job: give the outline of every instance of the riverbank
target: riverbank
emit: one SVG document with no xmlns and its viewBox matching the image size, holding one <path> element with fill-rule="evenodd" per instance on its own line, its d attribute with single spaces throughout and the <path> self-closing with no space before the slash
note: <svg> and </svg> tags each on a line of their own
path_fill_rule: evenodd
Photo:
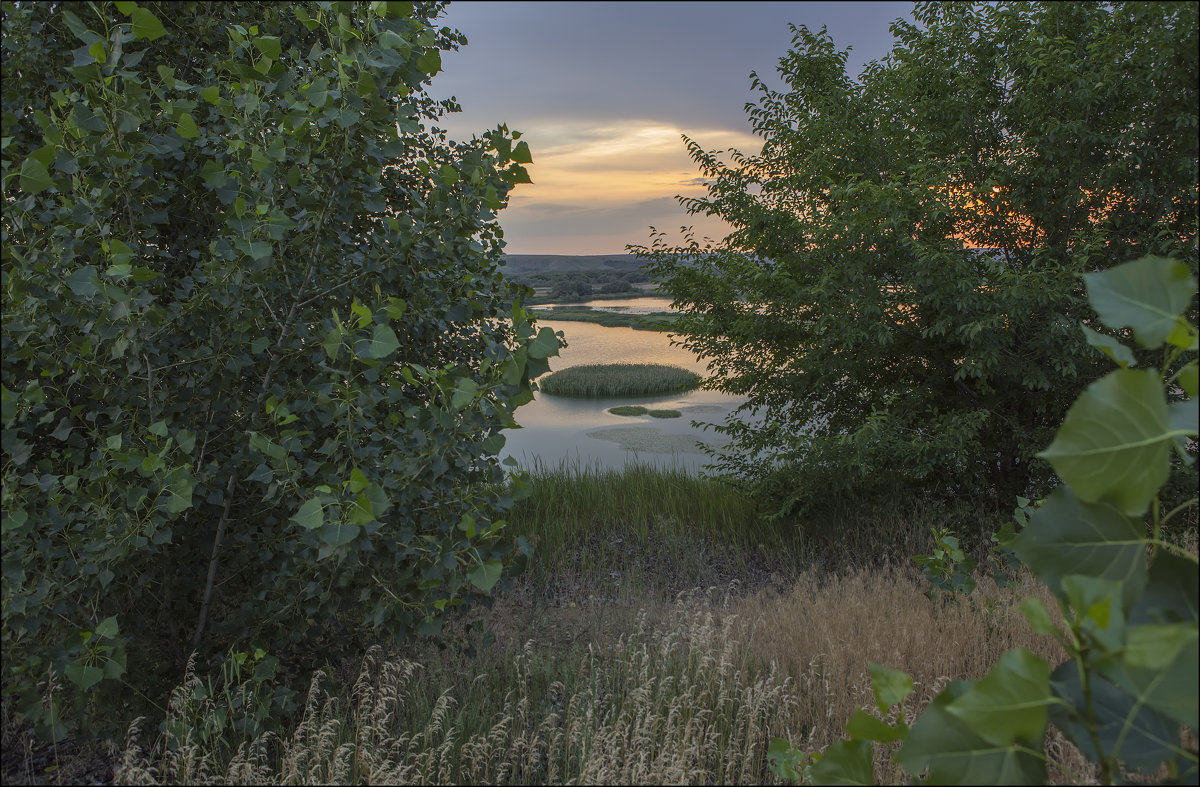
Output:
<svg viewBox="0 0 1200 787">
<path fill-rule="evenodd" d="M 638 330 L 668 332 L 673 331 L 677 315 L 673 312 L 665 311 L 646 314 L 635 314 L 600 310 L 589 307 L 566 306 L 553 308 L 533 308 L 534 316 L 540 321 L 564 321 L 587 322 L 609 327 L 629 327 Z"/>
<path fill-rule="evenodd" d="M 264 739 L 207 741 L 200 734 L 205 720 L 222 711 L 219 700 L 183 704 L 171 713 L 176 730 L 196 733 L 170 755 L 154 752 L 158 719 L 146 720 L 124 753 L 116 777 L 126 783 L 198 782 L 451 783 L 777 783 L 765 761 L 768 739 L 781 736 L 815 752 L 841 738 L 844 724 L 858 707 L 872 707 L 868 661 L 906 670 L 917 683 L 909 710 L 921 709 L 949 679 L 980 677 L 1003 650 L 1022 645 L 1050 659 L 1060 659 L 1057 643 L 1033 633 L 1015 605 L 1030 593 L 1055 606 L 1043 588 L 1001 589 L 982 574 L 970 604 L 927 599 L 924 579 L 906 556 L 931 550 L 929 530 L 980 512 L 889 505 L 837 510 L 785 527 L 760 520 L 751 501 L 725 483 L 677 473 L 632 468 L 616 471 L 577 469 L 534 472 L 531 496 L 517 505 L 508 524 L 509 537 L 523 536 L 537 547 L 532 567 L 488 610 L 479 610 L 450 627 L 466 648 L 415 644 L 401 650 L 375 649 L 314 676 L 301 720 Z M 1056 737 L 1051 777 L 1060 784 L 1086 781 L 1092 773 L 1070 746 Z M 896 781 L 900 776 L 877 764 L 876 782 Z"/>
</svg>

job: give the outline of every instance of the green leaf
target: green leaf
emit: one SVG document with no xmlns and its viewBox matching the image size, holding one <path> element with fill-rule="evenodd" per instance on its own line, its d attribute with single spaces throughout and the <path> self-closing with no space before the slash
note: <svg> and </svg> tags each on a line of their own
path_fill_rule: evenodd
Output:
<svg viewBox="0 0 1200 787">
<path fill-rule="evenodd" d="M 440 53 L 437 49 L 428 49 L 416 60 L 416 65 L 419 70 L 429 75 L 433 75 L 442 70 L 442 63 Z"/>
<path fill-rule="evenodd" d="M 971 688 L 946 705 L 946 711 L 959 719 L 987 742 L 1000 746 L 1006 746 L 1020 739 L 1027 741 L 1039 741 L 1045 732 L 1048 706 L 1052 701 L 1049 684 L 1050 667 L 1047 662 L 1022 648 L 1006 651 L 983 679 L 975 682 Z"/>
<path fill-rule="evenodd" d="M 19 177 L 21 190 L 30 194 L 36 194 L 54 185 L 53 181 L 50 177 L 47 166 L 31 156 L 23 161 Z"/>
<path fill-rule="evenodd" d="M 346 545 L 356 538 L 360 529 L 357 524 L 344 524 L 330 523 L 324 525 L 318 533 L 320 541 L 331 547 L 338 547 Z"/>
<path fill-rule="evenodd" d="M 1136 699 L 1093 671 L 1089 675 L 1091 705 L 1095 720 L 1095 732 L 1106 755 L 1119 757 L 1128 767 L 1144 770 L 1156 770 L 1160 763 L 1172 758 L 1178 748 L 1178 725 L 1147 706 L 1138 704 Z M 1071 659 L 1058 666 L 1051 675 L 1051 687 L 1054 694 L 1066 703 L 1050 706 L 1050 721 L 1094 763 L 1098 758 L 1090 728 L 1083 718 L 1082 710 L 1088 706 L 1079 676 L 1077 661 Z"/>
<path fill-rule="evenodd" d="M 119 635 L 119 626 L 116 616 L 110 616 L 99 623 L 95 630 L 96 637 L 111 639 Z"/>
<path fill-rule="evenodd" d="M 1194 561 L 1166 552 L 1160 552 L 1149 568 L 1149 576 L 1145 589 L 1128 617 L 1128 624 L 1133 625 L 1157 623 L 1196 622 L 1200 617 L 1200 569 Z"/>
<path fill-rule="evenodd" d="M 354 468 L 351 473 L 351 475 L 347 485 L 350 492 L 356 494 L 360 492 L 370 484 L 369 480 L 361 470 Z"/>
<path fill-rule="evenodd" d="M 304 91 L 307 99 L 314 107 L 319 108 L 323 107 L 327 100 L 328 86 L 328 81 L 325 77 L 320 77 L 313 82 L 309 88 Z"/>
<path fill-rule="evenodd" d="M 478 386 L 474 381 L 468 378 L 462 378 L 456 385 L 454 393 L 452 397 L 451 405 L 454 410 L 461 410 L 470 404 L 477 397 Z"/>
<path fill-rule="evenodd" d="M 320 501 L 316 498 L 311 498 L 303 504 L 297 512 L 291 519 L 305 529 L 312 530 L 320 527 L 324 524 L 323 507 Z"/>
<path fill-rule="evenodd" d="M 1040 784 L 1046 781 L 1045 761 L 1027 751 L 1030 746 L 1015 743 L 1004 745 L 991 744 L 948 710 L 948 706 L 970 690 L 971 685 L 963 681 L 954 681 L 936 697 L 914 724 L 907 739 L 896 756 L 897 761 L 914 777 L 929 769 L 928 775 L 921 783 L 932 785 L 967 784 Z"/>
<path fill-rule="evenodd" d="M 1072 405 L 1052 444 L 1037 456 L 1048 460 L 1057 472 L 1083 501 L 1094 502 L 1108 496 L 1127 514 L 1143 514 L 1168 475 L 1170 446 L 1173 435 L 1179 433 L 1169 425 L 1167 405 L 1157 371 L 1120 369 L 1091 384 Z"/>
<path fill-rule="evenodd" d="M 1096 348 L 1123 368 L 1136 365 L 1136 360 L 1131 350 L 1117 340 L 1095 331 L 1085 326 L 1080 326 L 1089 345 Z"/>
<path fill-rule="evenodd" d="M 1106 325 L 1113 328 L 1131 327 L 1140 343 L 1149 348 L 1158 348 L 1175 328 L 1177 319 L 1186 309 L 1196 291 L 1196 282 L 1183 263 L 1159 257 L 1145 257 L 1104 271 L 1084 275 L 1089 302 Z"/>
<path fill-rule="evenodd" d="M 871 742 L 864 740 L 843 740 L 832 744 L 810 768 L 809 773 L 814 784 L 829 785 L 871 785 L 876 784 L 873 773 L 873 748 Z"/>
<path fill-rule="evenodd" d="M 855 740 L 866 740 L 880 742 L 902 740 L 906 737 L 907 729 L 890 725 L 870 715 L 860 708 L 855 713 L 848 722 L 846 726 L 846 732 Z"/>
<path fill-rule="evenodd" d="M 1127 652 L 1097 660 L 1096 667 L 1108 680 L 1157 712 L 1195 729 L 1198 725 L 1198 697 L 1200 693 L 1200 640 L 1195 622 L 1167 626 L 1155 624 L 1129 628 Z"/>
<path fill-rule="evenodd" d="M 496 433 L 486 438 L 482 443 L 482 448 L 486 455 L 497 455 L 503 448 L 506 442 L 506 437 L 501 433 Z"/>
<path fill-rule="evenodd" d="M 156 16 L 146 9 L 139 7 L 131 13 L 132 23 L 132 30 L 136 38 L 143 38 L 152 41 L 168 33 Z"/>
<path fill-rule="evenodd" d="M 1068 600 L 1061 582 L 1066 575 L 1077 574 L 1123 582 L 1123 605 L 1129 609 L 1146 583 L 1146 550 L 1141 526 L 1108 503 L 1090 504 L 1079 500 L 1068 487 L 1058 487 L 1032 515 L 1030 523 L 1012 542 L 1011 548 L 1060 599 Z"/>
<path fill-rule="evenodd" d="M 528 144 L 524 141 L 519 141 L 512 151 L 512 161 L 519 164 L 525 164 L 532 163 L 532 156 Z"/>
<path fill-rule="evenodd" d="M 215 85 L 211 85 L 203 89 L 200 93 L 202 99 L 214 105 L 218 104 L 220 96 L 219 86 Z"/>
<path fill-rule="evenodd" d="M 104 673 L 100 667 L 73 662 L 66 666 L 65 671 L 68 678 L 82 691 L 87 691 L 103 679 Z"/>
<path fill-rule="evenodd" d="M 1192 360 L 1180 370 L 1176 378 L 1177 381 L 1189 397 L 1196 398 L 1200 393 L 1200 379 L 1198 379 L 1198 371 L 1200 368 L 1196 360 Z M 1195 408 L 1195 402 L 1191 404 Z"/>
<path fill-rule="evenodd" d="M 99 280 L 95 266 L 88 265 L 74 271 L 67 279 L 68 285 L 75 294 L 83 298 L 88 298 L 98 294 Z"/>
<path fill-rule="evenodd" d="M 914 689 L 912 678 L 904 672 L 868 662 L 871 675 L 872 689 L 879 711 L 883 713 L 893 706 L 900 703 L 911 694 Z"/>
<path fill-rule="evenodd" d="M 114 4 L 118 11 L 125 16 L 129 16 L 137 7 L 137 3 L 129 0 L 117 0 Z"/>
<path fill-rule="evenodd" d="M 557 355 L 560 347 L 559 341 L 553 330 L 548 327 L 542 327 L 535 338 L 528 343 L 528 357 L 532 359 L 543 359 Z"/>
<path fill-rule="evenodd" d="M 1028 597 L 1020 603 L 1019 610 L 1029 623 L 1035 632 L 1039 634 L 1054 634 L 1057 630 L 1046 608 L 1040 599 L 1033 597 Z"/>
<path fill-rule="evenodd" d="M 393 354 L 399 348 L 400 343 L 395 333 L 390 326 L 377 324 L 374 329 L 369 351 L 371 358 L 385 358 Z"/>
<path fill-rule="evenodd" d="M 1076 611 L 1080 628 L 1088 633 L 1095 644 L 1108 651 L 1121 649 L 1125 636 L 1125 617 L 1122 582 L 1068 573 L 1062 579 L 1062 586 L 1069 604 Z"/>
<path fill-rule="evenodd" d="M 780 738 L 771 738 L 767 755 L 771 771 L 780 779 L 793 780 L 800 780 L 803 774 L 800 768 L 805 760 L 804 753 L 794 748 L 788 740 Z"/>
<path fill-rule="evenodd" d="M 195 138 L 199 136 L 199 130 L 191 114 L 185 113 L 179 117 L 175 127 L 176 132 L 182 137 L 186 139 Z"/>
<path fill-rule="evenodd" d="M 281 52 L 281 45 L 279 37 L 267 36 L 261 36 L 254 39 L 253 44 L 267 59 L 274 60 L 278 58 Z"/>
<path fill-rule="evenodd" d="M 502 571 L 501 561 L 494 559 L 481 564 L 468 573 L 468 580 L 477 588 L 485 593 L 490 593 L 492 589 L 500 579 Z"/>
<path fill-rule="evenodd" d="M 1195 400 L 1171 403 L 1168 407 L 1168 420 L 1169 428 L 1173 437 L 1196 436 L 1200 428 L 1200 411 Z"/>
</svg>

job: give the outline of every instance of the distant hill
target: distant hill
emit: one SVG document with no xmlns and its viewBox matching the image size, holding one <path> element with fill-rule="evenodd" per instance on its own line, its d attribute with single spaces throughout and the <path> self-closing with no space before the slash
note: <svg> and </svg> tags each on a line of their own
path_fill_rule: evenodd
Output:
<svg viewBox="0 0 1200 787">
<path fill-rule="evenodd" d="M 644 263 L 633 255 L 628 254 L 606 255 L 527 255 L 505 255 L 506 264 L 504 271 L 508 276 L 535 273 L 584 273 L 610 271 L 617 272 L 638 271 Z"/>
</svg>

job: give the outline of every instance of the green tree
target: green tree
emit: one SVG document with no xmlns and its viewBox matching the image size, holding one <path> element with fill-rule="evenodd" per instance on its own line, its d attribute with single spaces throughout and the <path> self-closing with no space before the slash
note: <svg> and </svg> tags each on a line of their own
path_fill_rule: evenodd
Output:
<svg viewBox="0 0 1200 787">
<path fill-rule="evenodd" d="M 434 124 L 456 104 L 432 100 L 423 87 L 463 36 L 436 23 L 442 3 L 4 3 L 3 8 L 3 639 L 6 691 L 43 730 L 60 730 L 65 714 L 48 692 L 52 674 L 66 677 L 89 702 L 109 686 L 108 715 L 132 694 L 177 678 L 192 649 L 210 657 L 237 643 L 324 660 L 370 636 L 437 631 L 445 611 L 490 594 L 515 550 L 502 528 L 512 495 L 496 456 L 515 407 L 531 398 L 530 383 L 560 344 L 549 328 L 537 334 L 501 279 L 502 231 L 494 219 L 512 185 L 527 181 L 528 146 L 503 126 L 469 142 L 453 142 Z"/>
<path fill-rule="evenodd" d="M 956 493 L 985 493 L 1005 507 L 1049 472 L 1034 456 L 1103 360 L 1076 328 L 1085 306 L 1080 276 L 1146 253 L 1175 257 L 1195 271 L 1197 263 L 1197 6 L 1192 3 L 918 4 L 915 24 L 896 21 L 894 50 L 854 80 L 845 72 L 846 56 L 825 33 L 794 27 L 793 49 L 778 62 L 783 91 L 752 75 L 757 100 L 746 108 L 763 148 L 755 154 L 709 152 L 684 137 L 709 186 L 707 197 L 681 200 L 690 213 L 721 217 L 733 230 L 721 243 L 673 242 L 656 232 L 650 245 L 635 247 L 681 310 L 684 344 L 712 362 L 715 387 L 746 396 L 760 417 L 735 419 L 720 428 L 734 439 L 716 466 L 741 474 L 791 508 L 819 496 L 935 484 Z"/>
</svg>

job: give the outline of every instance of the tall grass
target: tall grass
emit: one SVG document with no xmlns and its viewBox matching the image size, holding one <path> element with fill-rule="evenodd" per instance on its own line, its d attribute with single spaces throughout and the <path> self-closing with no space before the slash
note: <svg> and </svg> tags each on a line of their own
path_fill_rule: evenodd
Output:
<svg viewBox="0 0 1200 787">
<path fill-rule="evenodd" d="M 680 367 L 657 364 L 593 364 L 571 367 L 551 374 L 537 381 L 541 391 L 552 395 L 595 398 L 622 396 L 639 396 L 680 392 L 697 387 L 701 381 L 700 376 Z"/>
</svg>

